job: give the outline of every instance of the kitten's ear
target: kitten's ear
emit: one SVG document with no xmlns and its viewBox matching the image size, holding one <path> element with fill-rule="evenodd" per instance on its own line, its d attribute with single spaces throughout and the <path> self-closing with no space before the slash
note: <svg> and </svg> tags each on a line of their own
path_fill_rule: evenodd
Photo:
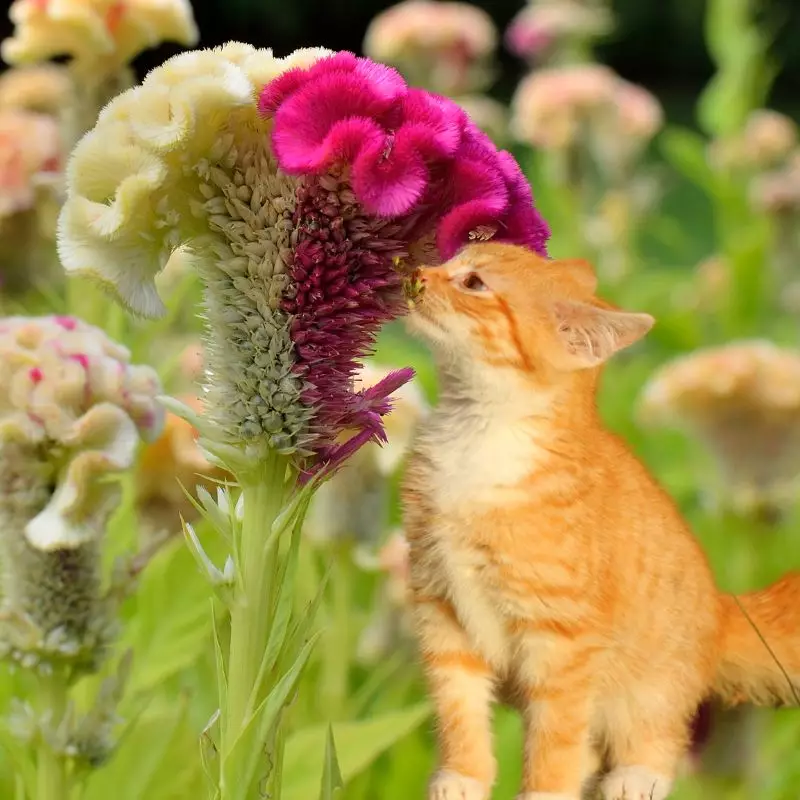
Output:
<svg viewBox="0 0 800 800">
<path fill-rule="evenodd" d="M 587 303 L 571 301 L 559 301 L 554 307 L 558 337 L 564 348 L 566 359 L 565 365 L 575 369 L 580 369 L 595 366 L 609 359 L 612 355 L 639 340 L 652 328 L 656 320 L 648 314 L 603 309 Z"/>
</svg>

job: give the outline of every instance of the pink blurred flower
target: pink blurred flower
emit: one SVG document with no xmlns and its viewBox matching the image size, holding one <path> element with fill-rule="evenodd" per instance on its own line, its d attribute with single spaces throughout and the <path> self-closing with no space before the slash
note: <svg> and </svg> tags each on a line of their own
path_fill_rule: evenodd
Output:
<svg viewBox="0 0 800 800">
<path fill-rule="evenodd" d="M 365 54 L 374 59 L 396 67 L 414 84 L 448 95 L 458 94 L 480 90 L 490 78 L 490 60 L 496 48 L 498 35 L 491 17 L 481 8 L 463 2 L 435 2 L 431 0 L 405 0 L 376 16 L 367 31 L 363 46 Z"/>
<path fill-rule="evenodd" d="M 504 39 L 509 50 L 520 58 L 539 61 L 555 52 L 559 47 L 574 41 L 585 41 L 603 36 L 612 30 L 612 20 L 610 12 L 603 7 L 573 0 L 541 0 L 529 4 L 518 13 L 507 28 Z"/>
<path fill-rule="evenodd" d="M 2 109 L 0 113 L 0 220 L 15 213 L 29 209 L 34 205 L 36 197 L 35 186 L 37 176 L 58 171 L 61 159 L 61 143 L 58 124 L 52 117 L 34 112 L 12 109 Z"/>
<path fill-rule="evenodd" d="M 628 82 L 606 67 L 598 64 L 581 64 L 536 70 L 522 81 L 513 100 L 512 132 L 520 140 L 544 149 L 559 150 L 575 146 L 581 142 L 591 150 L 600 166 L 608 171 L 619 172 L 631 163 L 663 124 L 663 111 L 657 99 L 644 88 Z"/>
</svg>

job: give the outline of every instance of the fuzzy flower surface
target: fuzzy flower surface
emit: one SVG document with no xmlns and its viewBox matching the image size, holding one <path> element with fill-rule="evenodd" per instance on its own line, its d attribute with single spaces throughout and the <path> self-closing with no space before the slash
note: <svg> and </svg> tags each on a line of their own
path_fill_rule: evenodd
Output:
<svg viewBox="0 0 800 800">
<path fill-rule="evenodd" d="M 365 54 L 371 58 L 398 68 L 413 84 L 447 95 L 456 95 L 483 89 L 491 77 L 491 59 L 498 44 L 498 33 L 490 16 L 483 9 L 467 3 L 425 0 L 404 0 L 376 16 L 367 30 L 363 46 Z"/>
<path fill-rule="evenodd" d="M 100 610 L 100 545 L 108 519 L 119 501 L 119 487 L 108 479 L 132 466 L 140 438 L 153 438 L 160 430 L 162 414 L 155 400 L 161 386 L 151 368 L 131 365 L 128 351 L 107 338 L 103 332 L 72 317 L 11 318 L 0 319 L 0 554 L 3 601 L 0 630 L 0 653 L 23 659 L 92 660 L 106 633 L 107 620 Z"/>
<path fill-rule="evenodd" d="M 125 65 L 142 51 L 166 41 L 176 42 L 188 46 L 196 44 L 199 35 L 188 0 L 14 0 L 8 13 L 15 26 L 14 35 L 3 42 L 0 51 L 4 60 L 11 64 L 31 64 L 59 56 L 68 56 L 81 67 L 90 69 L 101 63 Z"/>
<path fill-rule="evenodd" d="M 346 53 L 302 49 L 285 59 L 233 42 L 221 48 L 178 55 L 150 73 L 140 85 L 113 100 L 75 150 L 68 172 L 69 195 L 60 219 L 59 252 L 67 271 L 92 274 L 136 312 L 156 316 L 163 310 L 154 279 L 177 250 L 188 255 L 206 285 L 206 378 L 204 439 L 262 454 L 268 449 L 335 464 L 368 441 L 384 439 L 381 417 L 389 411 L 389 395 L 412 376 L 409 370 L 392 373 L 375 386 L 356 391 L 353 382 L 359 359 L 368 353 L 379 326 L 404 312 L 406 278 L 415 267 L 447 257 L 467 241 L 477 226 L 489 226 L 496 235 L 544 251 L 549 231 L 535 210 L 528 185 L 512 156 L 498 151 L 453 102 L 408 87 L 395 70 Z M 355 431 L 342 443 L 341 432 Z"/>
<path fill-rule="evenodd" d="M 766 340 L 737 342 L 721 347 L 700 350 L 672 361 L 655 373 L 644 389 L 640 409 L 642 421 L 669 424 L 685 430 L 700 439 L 714 456 L 734 501 L 745 506 L 765 500 L 785 498 L 797 485 L 800 466 L 800 352 L 777 346 Z"/>
</svg>

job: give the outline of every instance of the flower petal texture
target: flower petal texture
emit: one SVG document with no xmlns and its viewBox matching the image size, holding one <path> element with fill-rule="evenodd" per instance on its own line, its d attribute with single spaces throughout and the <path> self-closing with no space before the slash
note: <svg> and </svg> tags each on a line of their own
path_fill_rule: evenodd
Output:
<svg viewBox="0 0 800 800">
<path fill-rule="evenodd" d="M 157 377 L 149 367 L 130 365 L 128 351 L 108 339 L 102 331 L 71 317 L 11 318 L 0 320 L 0 396 L 0 455 L 8 445 L 27 450 L 29 458 L 42 461 L 42 469 L 51 472 L 53 491 L 48 501 L 31 516 L 24 533 L 32 547 L 45 551 L 77 547 L 98 534 L 90 522 L 114 486 L 100 479 L 131 467 L 140 438 L 153 438 L 160 431 L 163 414 L 155 399 L 161 388 Z"/>
<path fill-rule="evenodd" d="M 438 263 L 477 235 L 511 241 L 545 252 L 548 229 L 534 207 L 529 187 L 513 158 L 497 150 L 453 101 L 407 86 L 397 71 L 349 53 L 302 49 L 283 59 L 244 44 L 230 43 L 220 48 L 177 55 L 147 75 L 142 84 L 113 99 L 75 150 L 67 171 L 68 196 L 59 221 L 59 253 L 67 271 L 94 275 L 134 312 L 155 317 L 163 311 L 154 278 L 177 252 L 196 269 L 205 286 L 206 350 L 202 447 L 223 464 L 236 447 L 258 461 L 269 450 L 297 457 L 306 476 L 323 466 L 333 469 L 367 441 L 385 441 L 382 419 L 390 409 L 390 394 L 412 376 L 402 369 L 369 389 L 357 389 L 354 382 L 360 360 L 370 353 L 379 327 L 404 313 L 409 275 L 426 263 Z"/>
</svg>

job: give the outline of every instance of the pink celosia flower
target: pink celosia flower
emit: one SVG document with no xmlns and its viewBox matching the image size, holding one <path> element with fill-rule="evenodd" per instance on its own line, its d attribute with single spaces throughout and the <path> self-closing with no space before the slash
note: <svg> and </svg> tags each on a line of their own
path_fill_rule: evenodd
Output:
<svg viewBox="0 0 800 800">
<path fill-rule="evenodd" d="M 530 3 L 518 13 L 507 29 L 504 37 L 506 45 L 512 53 L 527 60 L 539 60 L 572 41 L 591 40 L 607 34 L 612 28 L 611 14 L 606 8 L 577 0 L 538 0 L 540 2 Z"/>
<path fill-rule="evenodd" d="M 286 174 L 315 176 L 299 186 L 294 221 L 298 236 L 291 276 L 295 285 L 282 307 L 293 316 L 292 334 L 298 366 L 312 388 L 306 391 L 305 402 L 321 407 L 316 421 L 324 429 L 359 426 L 363 432 L 351 440 L 350 449 L 380 434 L 379 415 L 389 393 L 410 377 L 410 371 L 401 371 L 356 396 L 341 380 L 341 375 L 354 373 L 357 359 L 366 352 L 379 325 L 402 312 L 402 277 L 393 267 L 394 258 L 410 258 L 406 243 L 434 234 L 439 257 L 448 259 L 480 228 L 493 230 L 497 239 L 524 244 L 543 254 L 549 230 L 533 206 L 529 187 L 513 157 L 498 150 L 454 102 L 407 87 L 397 71 L 345 53 L 323 59 L 307 69 L 289 70 L 266 87 L 259 102 L 263 112 L 273 117 L 272 144 L 279 165 Z M 340 446 L 336 450 L 340 458 L 350 451 Z"/>
<path fill-rule="evenodd" d="M 602 168 L 614 172 L 632 163 L 663 123 L 663 112 L 657 99 L 645 89 L 625 81 L 608 68 L 595 64 L 582 64 L 536 70 L 521 82 L 513 100 L 512 132 L 520 140 L 544 149 L 561 150 L 582 143 L 591 151 Z"/>
<path fill-rule="evenodd" d="M 530 189 L 513 157 L 498 151 L 454 102 L 407 86 L 397 71 L 348 53 L 300 52 L 285 60 L 233 42 L 218 50 L 193 52 L 171 59 L 102 110 L 97 125 L 76 148 L 69 173 L 70 194 L 60 218 L 60 255 L 67 269 L 93 273 L 138 312 L 156 314 L 162 309 L 154 278 L 176 251 L 191 249 L 189 263 L 204 279 L 207 328 L 205 409 L 209 427 L 200 427 L 204 442 L 229 454 L 240 447 L 249 463 L 273 452 L 296 456 L 305 471 L 336 464 L 367 441 L 384 438 L 381 418 L 389 409 L 388 395 L 410 377 L 411 370 L 398 371 L 360 392 L 352 384 L 359 360 L 369 352 L 378 327 L 406 311 L 408 276 L 419 266 L 447 258 L 477 234 L 526 245 L 544 254 L 549 229 L 534 208 Z"/>
<path fill-rule="evenodd" d="M 484 10 L 468 3 L 424 0 L 405 0 L 375 16 L 368 29 L 364 41 L 364 53 L 371 58 L 393 66 L 402 72 L 412 84 L 447 95 L 455 95 L 482 89 L 491 76 L 490 59 L 496 47 L 498 36 L 492 19 Z"/>
<path fill-rule="evenodd" d="M 54 119 L 45 115 L 23 110 L 7 109 L 0 111 L 0 219 L 33 206 L 35 199 L 35 179 L 38 174 L 55 172 L 59 168 L 61 156 L 61 143 L 58 125 Z"/>
</svg>

